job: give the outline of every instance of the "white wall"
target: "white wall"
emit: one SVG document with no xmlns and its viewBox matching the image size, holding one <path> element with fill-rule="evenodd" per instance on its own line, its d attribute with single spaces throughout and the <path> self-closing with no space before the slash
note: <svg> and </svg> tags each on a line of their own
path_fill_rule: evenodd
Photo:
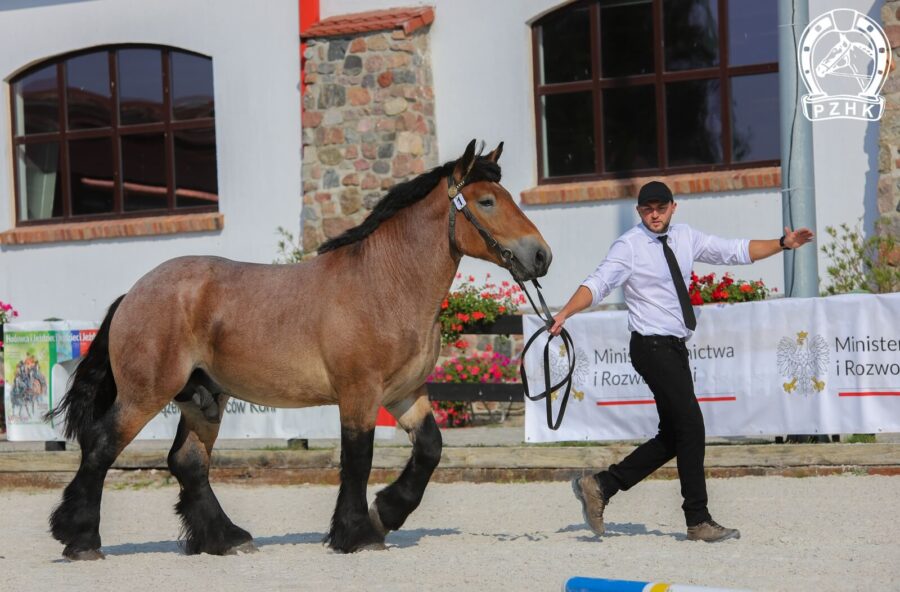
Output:
<svg viewBox="0 0 900 592">
<path fill-rule="evenodd" d="M 20 312 L 22 320 L 39 320 L 50 316 L 89 320 L 101 318 L 108 304 L 154 266 L 167 259 L 186 254 L 212 254 L 241 260 L 268 262 L 275 258 L 277 225 L 298 231 L 301 204 L 298 0 L 156 0 L 149 2 L 142 0 L 6 0 L 0 4 L 0 77 L 5 82 L 0 89 L 0 232 L 15 226 L 8 78 L 30 64 L 84 47 L 121 43 L 150 43 L 174 46 L 212 56 L 214 73 L 219 197 L 225 228 L 220 232 L 84 242 L 53 243 L 0 248 L 0 300 L 12 303 Z"/>
<path fill-rule="evenodd" d="M 547 0 L 322 0 L 321 17 L 398 6 L 435 5 L 431 37 L 439 156 L 442 162 L 457 158 L 472 137 L 484 138 L 490 147 L 504 139 L 503 184 L 517 199 L 521 191 L 537 184 L 530 21 L 567 1 Z M 814 140 L 818 218 L 817 235 L 824 236 L 824 226 L 853 221 L 875 208 L 876 193 L 878 124 L 845 121 L 815 123 Z M 630 199 L 592 204 L 528 207 L 525 212 L 535 221 L 554 251 L 554 262 L 543 284 L 551 304 L 562 306 L 581 280 L 599 263 L 613 240 L 626 228 L 638 221 Z M 769 238 L 780 236 L 782 227 L 780 189 L 720 194 L 681 196 L 676 221 L 689 223 L 702 230 L 728 237 Z M 747 268 L 715 268 L 698 264 L 698 273 L 732 271 L 738 278 L 759 279 L 783 292 L 783 265 L 779 255 Z M 814 0 L 810 2 L 810 18 L 836 7 L 854 8 L 877 18 L 878 9 L 871 0 Z M 496 278 L 507 274 L 492 265 L 465 259 L 461 270 L 480 281 L 488 271 Z M 825 265 L 820 254 L 820 268 L 824 274 Z M 613 295 L 608 303 L 621 298 Z"/>
</svg>

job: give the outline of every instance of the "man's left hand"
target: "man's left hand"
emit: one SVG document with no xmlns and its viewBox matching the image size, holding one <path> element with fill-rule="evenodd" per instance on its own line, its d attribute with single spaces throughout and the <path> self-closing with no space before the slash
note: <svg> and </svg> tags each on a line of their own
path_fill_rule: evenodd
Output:
<svg viewBox="0 0 900 592">
<path fill-rule="evenodd" d="M 796 249 L 813 240 L 814 236 L 813 232 L 807 228 L 802 228 L 792 231 L 788 227 L 784 227 L 784 245 L 791 249 Z"/>
</svg>

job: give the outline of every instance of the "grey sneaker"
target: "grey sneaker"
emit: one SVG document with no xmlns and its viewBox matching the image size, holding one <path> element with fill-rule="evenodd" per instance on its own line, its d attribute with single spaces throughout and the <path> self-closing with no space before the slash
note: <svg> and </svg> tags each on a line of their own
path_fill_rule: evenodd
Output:
<svg viewBox="0 0 900 592">
<path fill-rule="evenodd" d="M 740 539 L 740 530 L 727 528 L 723 527 L 711 519 L 697 525 L 688 527 L 687 532 L 687 540 L 696 541 L 717 542 L 729 539 Z"/>
<path fill-rule="evenodd" d="M 576 498 L 581 502 L 582 506 L 583 518 L 592 531 L 599 536 L 603 535 L 605 530 L 603 516 L 604 509 L 607 504 L 601 488 L 595 477 L 591 475 L 580 477 L 572 480 L 571 485 Z"/>
</svg>

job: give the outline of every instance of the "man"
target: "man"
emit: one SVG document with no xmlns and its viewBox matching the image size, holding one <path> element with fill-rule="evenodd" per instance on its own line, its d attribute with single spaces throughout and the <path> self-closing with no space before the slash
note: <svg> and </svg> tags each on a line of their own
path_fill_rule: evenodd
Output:
<svg viewBox="0 0 900 592">
<path fill-rule="evenodd" d="M 672 458 L 676 458 L 689 540 L 713 542 L 740 537 L 739 530 L 722 527 L 713 520 L 708 510 L 704 471 L 705 433 L 702 413 L 695 397 L 685 341 L 691 337 L 697 323 L 687 292 L 688 281 L 694 261 L 716 264 L 748 264 L 786 250 L 797 248 L 812 240 L 814 234 L 805 227 L 792 232 L 788 227 L 780 239 L 762 240 L 729 240 L 705 234 L 683 224 L 669 225 L 677 206 L 670 190 L 664 183 L 653 181 L 640 188 L 636 210 L 642 220 L 613 243 L 605 259 L 582 284 L 555 318 L 550 332 L 557 336 L 568 318 L 577 312 L 600 302 L 616 287 L 623 286 L 631 334 L 630 349 L 631 363 L 652 391 L 660 419 L 658 435 L 637 448 L 623 460 L 602 472 L 573 480 L 572 487 L 582 506 L 585 520 L 596 535 L 604 533 L 603 512 L 611 497 L 621 490 L 628 490 Z"/>
</svg>

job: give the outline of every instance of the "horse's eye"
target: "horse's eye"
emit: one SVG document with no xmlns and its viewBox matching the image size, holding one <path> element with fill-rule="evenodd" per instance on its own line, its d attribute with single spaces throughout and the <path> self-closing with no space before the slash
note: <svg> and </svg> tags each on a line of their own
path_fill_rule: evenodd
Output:
<svg viewBox="0 0 900 592">
<path fill-rule="evenodd" d="M 480 206 L 484 207 L 489 208 L 493 207 L 495 204 L 495 200 L 491 197 L 487 197 L 489 198 L 484 198 L 479 200 L 478 202 Z"/>
</svg>

